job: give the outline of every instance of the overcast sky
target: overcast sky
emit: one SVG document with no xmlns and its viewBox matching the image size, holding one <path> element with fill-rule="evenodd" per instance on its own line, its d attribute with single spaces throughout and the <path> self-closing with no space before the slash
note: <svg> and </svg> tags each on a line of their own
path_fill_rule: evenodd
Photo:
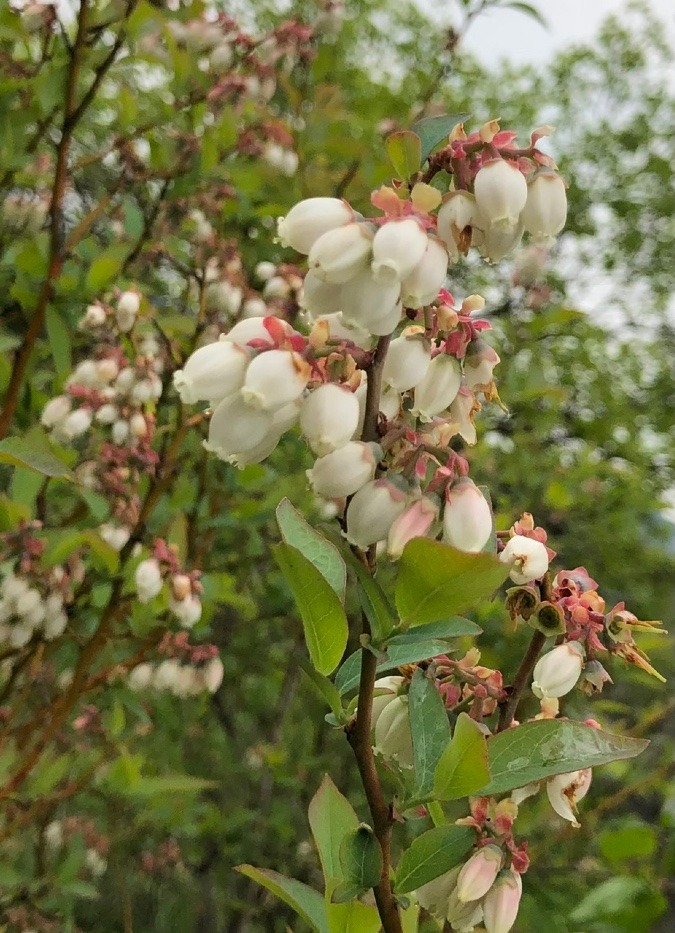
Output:
<svg viewBox="0 0 675 933">
<path fill-rule="evenodd" d="M 591 40 L 605 16 L 622 11 L 625 4 L 619 0 L 532 0 L 532 4 L 540 11 L 550 25 L 546 30 L 533 19 L 514 10 L 489 10 L 481 14 L 471 26 L 465 40 L 465 46 L 478 53 L 483 61 L 507 57 L 515 61 L 542 63 L 550 61 L 558 49 L 576 41 Z M 671 38 L 675 40 L 675 0 L 651 0 L 651 7 L 666 24 Z M 448 0 L 421 0 L 422 5 L 443 19 L 447 19 Z"/>
</svg>

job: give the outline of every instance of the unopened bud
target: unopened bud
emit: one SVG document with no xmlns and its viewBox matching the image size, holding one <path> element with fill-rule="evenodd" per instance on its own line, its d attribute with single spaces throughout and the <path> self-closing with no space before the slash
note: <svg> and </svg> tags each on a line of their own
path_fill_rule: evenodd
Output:
<svg viewBox="0 0 675 933">
<path fill-rule="evenodd" d="M 541 657 L 535 666 L 533 673 L 532 691 L 538 699 L 547 698 L 560 698 L 570 692 L 576 684 L 580 676 L 584 661 L 584 648 L 579 642 L 572 641 L 556 647 Z"/>
<path fill-rule="evenodd" d="M 407 697 L 397 696 L 381 711 L 374 728 L 374 747 L 384 758 L 394 760 L 403 768 L 412 768 L 413 762 L 412 736 L 409 722 Z"/>
<path fill-rule="evenodd" d="M 303 400 L 300 416 L 300 427 L 314 453 L 320 456 L 324 456 L 348 443 L 356 431 L 359 420 L 359 404 L 356 394 L 331 382 L 318 387 Z"/>
<path fill-rule="evenodd" d="M 475 901 L 483 897 L 491 888 L 500 870 L 503 858 L 501 849 L 496 846 L 488 845 L 476 851 L 463 866 L 457 880 L 457 897 L 460 902 L 465 903 Z"/>
<path fill-rule="evenodd" d="M 308 254 L 318 239 L 324 234 L 342 226 L 353 220 L 354 212 L 345 202 L 337 198 L 323 197 L 316 197 L 303 200 L 296 204 L 285 217 L 280 218 L 277 223 L 277 233 L 283 247 L 290 247 L 303 254 Z"/>
<path fill-rule="evenodd" d="M 387 538 L 392 524 L 405 508 L 406 494 L 388 480 L 373 480 L 361 487 L 352 498 L 346 511 L 346 531 L 345 536 L 350 543 L 365 551 L 369 546 Z"/>
<path fill-rule="evenodd" d="M 387 551 L 389 557 L 394 560 L 400 557 L 407 543 L 414 538 L 425 536 L 438 518 L 439 510 L 438 502 L 427 496 L 423 496 L 412 503 L 395 519 L 389 531 Z"/>
<path fill-rule="evenodd" d="M 521 874 L 509 869 L 501 873 L 483 901 L 483 920 L 487 933 L 509 933 L 513 926 L 517 917 L 522 891 L 522 885 Z"/>
<path fill-rule="evenodd" d="M 158 595 L 162 588 L 162 576 L 159 563 L 154 557 L 142 561 L 136 569 L 135 578 L 138 598 L 141 603 L 145 603 L 149 602 Z"/>
<path fill-rule="evenodd" d="M 460 480 L 447 490 L 443 516 L 443 539 L 445 543 L 464 551 L 477 553 L 485 547 L 491 537 L 493 520 L 489 503 L 481 491 L 472 480 L 467 477 Z"/>
</svg>

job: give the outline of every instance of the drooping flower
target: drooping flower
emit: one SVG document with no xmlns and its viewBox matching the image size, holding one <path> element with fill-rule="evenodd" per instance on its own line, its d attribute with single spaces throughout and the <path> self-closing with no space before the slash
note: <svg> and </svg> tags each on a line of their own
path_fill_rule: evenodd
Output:
<svg viewBox="0 0 675 933">
<path fill-rule="evenodd" d="M 250 352 L 232 341 L 217 341 L 197 349 L 186 361 L 183 368 L 175 371 L 173 377 L 173 384 L 185 404 L 193 404 L 200 401 L 206 401 L 214 405 L 243 386 L 247 367 L 250 360 Z"/>
<path fill-rule="evenodd" d="M 509 540 L 498 558 L 504 562 L 511 565 L 509 575 L 516 584 L 521 585 L 528 583 L 533 580 L 540 579 L 547 572 L 549 564 L 549 557 L 545 545 L 540 541 L 521 535 L 514 535 Z"/>
<path fill-rule="evenodd" d="M 365 551 L 369 546 L 387 538 L 393 522 L 405 510 L 406 494 L 387 479 L 369 481 L 358 490 L 349 503 L 346 514 L 346 531 L 345 536 L 350 543 Z"/>
<path fill-rule="evenodd" d="M 392 220 L 382 225 L 375 235 L 372 246 L 373 250 L 372 272 L 376 280 L 382 283 L 400 282 L 409 276 L 425 254 L 428 238 L 420 224 L 412 216 L 401 220 Z"/>
<path fill-rule="evenodd" d="M 481 551 L 489 540 L 492 533 L 492 513 L 488 502 L 482 492 L 471 479 L 465 477 L 447 489 L 443 515 L 443 541 L 461 550 L 475 553 Z"/>
<path fill-rule="evenodd" d="M 359 420 L 359 403 L 356 395 L 347 389 L 332 383 L 326 383 L 313 391 L 303 400 L 300 416 L 300 427 L 314 453 L 319 456 L 324 456 L 341 447 L 351 440 L 357 428 Z"/>
<path fill-rule="evenodd" d="M 550 171 L 538 172 L 528 185 L 527 200 L 521 216 L 525 231 L 531 234 L 536 245 L 545 245 L 551 242 L 564 227 L 567 215 L 567 199 L 565 185 L 562 179 L 557 173 Z"/>
<path fill-rule="evenodd" d="M 584 662 L 585 653 L 583 647 L 579 642 L 571 641 L 556 647 L 542 656 L 535 666 L 533 673 L 532 691 L 539 699 L 548 698 L 559 698 L 566 695 L 573 689 L 580 677 Z"/>
<path fill-rule="evenodd" d="M 376 455 L 375 450 L 380 451 L 377 445 L 355 441 L 351 441 L 342 447 L 316 460 L 312 469 L 307 472 L 311 485 L 316 493 L 327 498 L 340 498 L 352 495 L 373 478 L 379 453 Z"/>
<path fill-rule="evenodd" d="M 315 197 L 303 200 L 294 205 L 286 216 L 279 219 L 277 223 L 277 233 L 283 247 L 290 247 L 303 254 L 308 254 L 316 241 L 325 233 L 349 223 L 354 217 L 354 211 L 342 200 L 329 197 Z"/>
<path fill-rule="evenodd" d="M 522 891 L 522 885 L 521 874 L 509 869 L 501 873 L 485 897 L 482 905 L 483 911 L 483 920 L 487 933 L 510 933 L 517 917 Z"/>
<path fill-rule="evenodd" d="M 457 881 L 457 897 L 460 902 L 465 903 L 475 901 L 483 897 L 490 889 L 495 881 L 502 865 L 503 857 L 501 849 L 493 845 L 488 845 L 477 850 L 461 868 Z"/>
<path fill-rule="evenodd" d="M 571 823 L 574 828 L 579 828 L 580 824 L 576 819 L 577 803 L 585 797 L 590 787 L 592 778 L 592 772 L 590 768 L 558 775 L 547 781 L 546 788 L 548 799 L 556 813 Z"/>
</svg>

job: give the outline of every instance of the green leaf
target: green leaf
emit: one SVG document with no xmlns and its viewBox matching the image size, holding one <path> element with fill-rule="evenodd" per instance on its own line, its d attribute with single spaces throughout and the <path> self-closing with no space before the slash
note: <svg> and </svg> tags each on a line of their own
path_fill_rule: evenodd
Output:
<svg viewBox="0 0 675 933">
<path fill-rule="evenodd" d="M 369 622 L 373 639 L 377 643 L 388 637 L 394 629 L 398 621 L 381 586 L 377 580 L 371 576 L 365 567 L 355 558 L 351 565 L 357 576 L 357 590 L 361 606 Z"/>
<path fill-rule="evenodd" d="M 578 722 L 562 720 L 542 720 L 523 724 L 493 736 L 487 742 L 491 779 L 479 792 L 485 796 L 506 793 L 512 790 L 555 775 L 635 757 L 647 747 L 649 741 L 609 733 Z"/>
<path fill-rule="evenodd" d="M 385 148 L 398 177 L 403 180 L 407 180 L 413 177 L 419 170 L 422 164 L 422 147 L 420 138 L 415 132 L 407 130 L 393 133 L 385 139 Z"/>
<path fill-rule="evenodd" d="M 465 713 L 460 713 L 450 742 L 445 749 L 440 759 L 435 776 L 434 789 L 436 797 L 442 800 L 452 800 L 467 796 L 476 792 L 490 779 L 486 738 L 478 724 Z"/>
<path fill-rule="evenodd" d="M 328 933 L 328 926 L 323 898 L 319 893 L 303 883 L 286 877 L 274 871 L 267 869 L 259 869 L 247 864 L 236 866 L 235 870 L 248 877 L 268 890 L 293 909 L 303 921 L 310 925 L 318 933 Z"/>
<path fill-rule="evenodd" d="M 68 325 L 57 309 L 52 306 L 48 308 L 46 316 L 46 326 L 48 341 L 58 376 L 63 378 L 71 371 L 71 353 L 72 349 L 70 331 Z"/>
<path fill-rule="evenodd" d="M 450 728 L 446 711 L 439 693 L 434 684 L 421 670 L 417 669 L 412 679 L 408 697 L 408 711 L 412 736 L 415 783 L 415 796 L 423 798 L 430 794 L 434 786 L 434 775 L 439 761 L 450 739 Z"/>
<path fill-rule="evenodd" d="M 449 825 L 434 828 L 418 836 L 405 851 L 399 863 L 396 873 L 395 889 L 397 894 L 408 893 L 433 880 L 457 865 L 471 848 L 476 838 L 475 832 L 468 827 Z"/>
<path fill-rule="evenodd" d="M 304 658 L 299 658 L 299 665 L 319 694 L 326 702 L 338 720 L 344 719 L 344 713 L 341 696 L 331 681 L 321 674 L 316 671 Z"/>
<path fill-rule="evenodd" d="M 185 774 L 164 775 L 140 777 L 132 783 L 127 792 L 131 796 L 148 797 L 170 795 L 186 795 L 200 793 L 205 790 L 216 787 L 217 782 Z"/>
<path fill-rule="evenodd" d="M 31 514 L 30 508 L 23 504 L 8 498 L 4 493 L 0 495 L 0 532 L 12 531 L 19 527 L 21 522 L 29 520 Z"/>
<path fill-rule="evenodd" d="M 339 854 L 340 862 L 345 884 L 354 886 L 362 892 L 368 890 L 379 883 L 382 870 L 382 854 L 380 845 L 371 827 L 365 824 L 361 824 L 355 829 L 349 832 L 344 836 L 340 845 Z"/>
<path fill-rule="evenodd" d="M 403 664 L 415 663 L 450 651 L 453 638 L 471 635 L 480 634 L 480 628 L 468 620 L 456 618 L 432 625 L 422 626 L 414 630 L 391 638 L 384 649 L 385 658 L 378 660 L 377 670 L 379 674 L 395 668 Z M 347 658 L 338 671 L 335 678 L 335 685 L 342 696 L 357 686 L 359 681 L 362 649 L 359 649 Z"/>
<path fill-rule="evenodd" d="M 358 901 L 340 904 L 333 903 L 325 905 L 328 918 L 328 933 L 378 933 L 381 929 L 381 922 L 377 909 L 372 906 L 364 904 Z"/>
<path fill-rule="evenodd" d="M 301 552 L 287 544 L 279 544 L 273 549 L 275 558 L 292 593 L 303 623 L 305 637 L 311 661 L 319 673 L 328 675 L 337 667 L 346 647 L 348 636 L 348 622 L 339 597 L 312 562 L 305 558 Z"/>
<path fill-rule="evenodd" d="M 667 903 L 663 895 L 646 880 L 632 875 L 621 875 L 610 878 L 590 891 L 574 909 L 570 918 L 576 924 L 604 930 L 609 927 L 597 925 L 603 921 L 611 923 L 609 929 L 627 931 L 631 933 L 646 933 L 654 929 L 654 922 L 667 910 Z"/>
<path fill-rule="evenodd" d="M 116 573 L 119 568 L 119 553 L 104 540 L 99 534 L 92 530 L 87 530 L 84 534 L 85 543 L 91 548 L 93 564 L 98 565 L 98 569 L 104 569 L 110 574 Z"/>
<path fill-rule="evenodd" d="M 86 290 L 91 293 L 96 293 L 105 288 L 120 272 L 127 254 L 127 248 L 121 244 L 114 244 L 103 251 L 90 265 L 86 279 Z"/>
<path fill-rule="evenodd" d="M 508 568 L 495 556 L 485 553 L 468 553 L 442 543 L 418 537 L 407 544 L 402 554 L 395 594 L 396 602 L 403 624 L 414 626 L 444 618 L 466 610 L 476 605 L 479 600 L 492 594 L 508 575 Z"/>
<path fill-rule="evenodd" d="M 425 118 L 413 124 L 412 129 L 420 138 L 421 144 L 420 160 L 422 165 L 433 150 L 443 139 L 448 137 L 453 128 L 470 117 L 469 113 L 461 113 L 456 115 L 447 115 Z"/>
<path fill-rule="evenodd" d="M 340 848 L 342 841 L 347 834 L 356 830 L 359 825 L 358 818 L 350 803 L 339 791 L 329 776 L 325 775 L 321 784 L 309 805 L 308 816 L 311 831 L 318 850 L 327 889 L 331 888 L 335 882 L 339 883 L 345 881 L 340 861 Z"/>
<path fill-rule="evenodd" d="M 615 863 L 640 858 L 648 858 L 654 854 L 657 844 L 657 835 L 653 828 L 644 823 L 632 819 L 624 825 L 601 832 L 598 841 L 601 854 L 608 862 Z"/>
<path fill-rule="evenodd" d="M 322 534 L 310 526 L 301 514 L 285 497 L 279 504 L 276 510 L 277 521 L 284 542 L 300 551 L 306 559 L 310 561 L 327 581 L 342 601 L 344 601 L 346 584 L 346 568 L 345 563 L 336 546 L 325 538 Z"/>
<path fill-rule="evenodd" d="M 0 462 L 28 468 L 46 476 L 72 479 L 72 473 L 69 467 L 59 459 L 52 449 L 46 436 L 39 428 L 35 428 L 24 437 L 9 437 L 0 441 Z"/>
<path fill-rule="evenodd" d="M 519 0 L 509 0 L 511 2 L 503 3 L 501 7 L 503 9 L 511 9 L 516 10 L 532 18 L 540 24 L 544 28 L 548 30 L 549 28 L 549 21 L 544 17 L 540 11 L 530 4 Z"/>
</svg>

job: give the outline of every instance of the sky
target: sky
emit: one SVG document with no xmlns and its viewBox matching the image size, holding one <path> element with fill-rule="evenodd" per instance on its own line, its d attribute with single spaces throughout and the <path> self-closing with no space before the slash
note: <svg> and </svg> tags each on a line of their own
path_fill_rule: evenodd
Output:
<svg viewBox="0 0 675 933">
<path fill-rule="evenodd" d="M 466 47 L 479 54 L 483 61 L 505 57 L 515 62 L 544 63 L 551 61 L 557 50 L 571 43 L 591 40 L 605 16 L 622 11 L 625 4 L 619 0 L 531 0 L 533 4 L 549 23 L 547 30 L 530 17 L 511 9 L 485 11 L 471 25 L 464 42 Z M 675 3 L 671 0 L 651 0 L 652 8 L 665 23 L 675 44 Z M 439 17 L 447 18 L 448 0 L 422 0 L 422 5 Z"/>
</svg>

